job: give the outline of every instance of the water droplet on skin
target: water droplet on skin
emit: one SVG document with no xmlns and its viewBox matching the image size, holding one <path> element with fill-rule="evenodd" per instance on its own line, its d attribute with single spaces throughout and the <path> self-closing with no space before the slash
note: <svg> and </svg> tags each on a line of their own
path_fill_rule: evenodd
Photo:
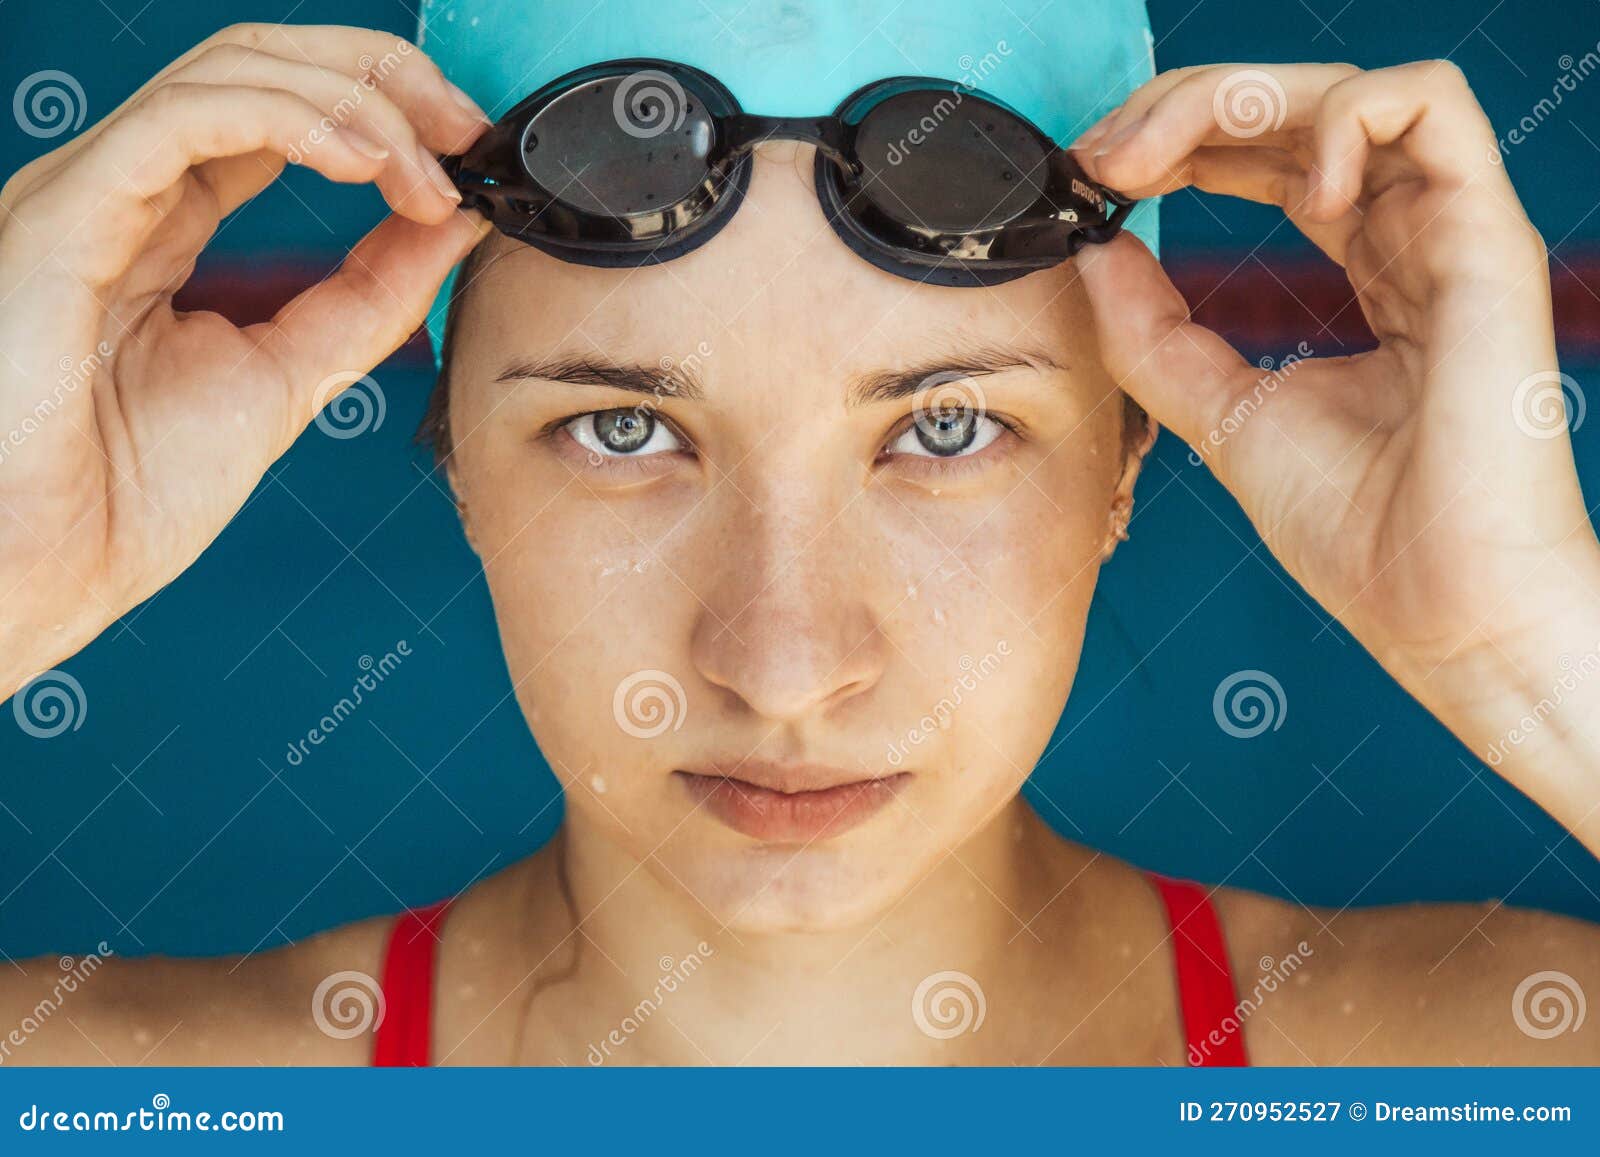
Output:
<svg viewBox="0 0 1600 1157">
<path fill-rule="evenodd" d="M 908 584 L 906 588 L 906 597 L 915 600 L 918 596 L 917 587 L 913 584 Z"/>
<path fill-rule="evenodd" d="M 1342 1003 L 1340 1010 L 1342 1015 L 1349 1016 L 1355 1011 L 1355 1002 L 1347 1000 Z"/>
<path fill-rule="evenodd" d="M 606 794 L 607 786 L 605 780 L 598 774 L 591 777 L 591 787 L 595 794 L 600 795 Z"/>
<path fill-rule="evenodd" d="M 136 1045 L 143 1046 L 148 1045 L 151 1040 L 151 1034 L 146 1030 L 141 1028 L 135 1030 L 133 1034 L 133 1040 Z"/>
<path fill-rule="evenodd" d="M 942 625 L 945 621 L 945 615 L 942 609 L 938 608 L 935 608 L 933 614 L 933 623 Z"/>
</svg>

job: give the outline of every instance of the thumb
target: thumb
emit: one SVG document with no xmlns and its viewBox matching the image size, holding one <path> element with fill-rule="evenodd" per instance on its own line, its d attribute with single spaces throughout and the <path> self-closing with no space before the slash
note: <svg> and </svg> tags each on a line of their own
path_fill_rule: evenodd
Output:
<svg viewBox="0 0 1600 1157">
<path fill-rule="evenodd" d="M 1162 426 L 1172 430 L 1193 447 L 1202 442 L 1228 408 L 1231 393 L 1250 366 L 1230 344 L 1214 332 L 1189 320 L 1189 307 L 1157 260 L 1139 239 L 1124 232 L 1106 244 L 1086 246 L 1077 258 L 1080 274 L 1092 307 L 1102 361 L 1116 382 Z"/>
<path fill-rule="evenodd" d="M 293 298 L 269 321 L 245 330 L 258 338 L 259 350 L 280 367 L 300 428 L 313 419 L 315 407 L 328 401 L 331 394 L 320 386 L 333 376 L 363 375 L 399 348 L 422 322 L 443 278 L 492 227 L 479 214 L 457 211 L 441 224 L 427 225 L 392 214 L 357 243 L 337 272 Z"/>
</svg>

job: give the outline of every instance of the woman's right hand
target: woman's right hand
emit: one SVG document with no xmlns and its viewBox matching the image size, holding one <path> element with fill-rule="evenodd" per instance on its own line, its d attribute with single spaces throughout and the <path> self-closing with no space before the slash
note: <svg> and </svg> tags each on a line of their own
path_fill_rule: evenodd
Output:
<svg viewBox="0 0 1600 1157">
<path fill-rule="evenodd" d="M 396 350 L 419 325 L 445 274 L 489 228 L 477 214 L 465 214 L 432 154 L 462 151 L 489 123 L 418 48 L 391 33 L 336 26 L 238 25 L 225 29 L 185 53 L 90 130 L 18 171 L 0 191 L 0 699 L 82 647 L 118 617 L 176 577 L 217 536 L 265 473 L 333 395 Z M 239 328 L 213 312 L 175 313 L 170 302 L 223 217 L 271 183 L 289 162 L 302 163 L 337 182 L 375 182 L 394 212 L 359 242 L 336 273 L 300 294 L 268 321 Z"/>
</svg>

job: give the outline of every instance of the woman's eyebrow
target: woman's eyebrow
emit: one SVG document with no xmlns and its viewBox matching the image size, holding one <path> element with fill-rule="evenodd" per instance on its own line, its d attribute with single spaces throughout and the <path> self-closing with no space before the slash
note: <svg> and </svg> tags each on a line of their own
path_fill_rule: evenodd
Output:
<svg viewBox="0 0 1600 1157">
<path fill-rule="evenodd" d="M 890 371 L 880 371 L 856 377 L 848 393 L 848 404 L 853 406 L 906 399 L 927 388 L 935 387 L 942 381 L 995 374 L 1008 370 L 1023 368 L 1044 372 L 1066 370 L 1049 353 L 1039 349 L 980 346 L 963 349 L 950 355 L 931 358 L 922 363 Z M 939 381 L 928 381 L 937 376 Z"/>
<path fill-rule="evenodd" d="M 669 396 L 690 400 L 701 400 L 705 393 L 691 369 L 663 359 L 663 364 L 621 363 L 598 357 L 565 357 L 553 359 L 516 359 L 509 363 L 494 380 L 501 383 L 522 380 L 545 380 L 575 384 L 604 386 L 654 396 Z"/>
</svg>

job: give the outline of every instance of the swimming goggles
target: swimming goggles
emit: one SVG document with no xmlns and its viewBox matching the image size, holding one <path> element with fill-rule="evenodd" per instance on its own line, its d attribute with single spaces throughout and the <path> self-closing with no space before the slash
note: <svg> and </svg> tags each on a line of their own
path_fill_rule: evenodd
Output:
<svg viewBox="0 0 1600 1157">
<path fill-rule="evenodd" d="M 835 232 L 854 252 L 882 270 L 919 281 L 958 286 L 991 286 L 1061 263 L 1086 243 L 1109 241 L 1120 229 L 1134 203 L 1093 182 L 1073 158 L 1020 114 L 974 89 L 930 78 L 898 77 L 874 82 L 852 93 L 830 117 L 771 117 L 746 114 L 726 86 L 696 68 L 662 60 L 630 59 L 598 64 L 568 73 L 520 102 L 462 154 L 441 159 L 468 208 L 479 208 L 501 232 L 571 263 L 626 268 L 675 259 L 705 244 L 732 218 L 750 184 L 753 146 L 775 138 L 815 145 L 815 191 Z"/>
</svg>

